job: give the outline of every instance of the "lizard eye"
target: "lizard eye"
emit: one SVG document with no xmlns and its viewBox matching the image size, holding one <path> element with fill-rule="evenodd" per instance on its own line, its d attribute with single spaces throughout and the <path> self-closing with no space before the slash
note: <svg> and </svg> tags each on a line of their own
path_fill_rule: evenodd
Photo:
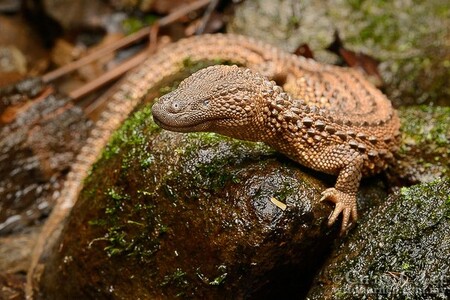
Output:
<svg viewBox="0 0 450 300">
<path fill-rule="evenodd" d="M 179 111 L 181 106 L 180 105 L 178 101 L 173 101 L 171 104 L 171 108 L 173 112 L 177 112 Z"/>
<path fill-rule="evenodd" d="M 209 99 L 204 99 L 206 100 L 203 100 L 202 104 L 204 104 L 202 105 L 206 107 L 209 106 L 210 100 Z"/>
</svg>

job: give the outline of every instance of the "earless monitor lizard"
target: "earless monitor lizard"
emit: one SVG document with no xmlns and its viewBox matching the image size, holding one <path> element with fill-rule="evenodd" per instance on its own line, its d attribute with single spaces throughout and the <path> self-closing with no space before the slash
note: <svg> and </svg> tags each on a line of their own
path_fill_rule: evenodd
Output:
<svg viewBox="0 0 450 300">
<path fill-rule="evenodd" d="M 357 219 L 356 194 L 361 176 L 374 174 L 384 169 L 398 145 L 399 129 L 399 120 L 388 99 L 356 71 L 323 64 L 287 53 L 276 47 L 248 37 L 228 34 L 214 34 L 187 38 L 166 46 L 127 74 L 117 86 L 99 100 L 108 103 L 73 165 L 61 192 L 56 194 L 58 198 L 54 208 L 42 231 L 34 250 L 27 278 L 27 296 L 32 298 L 34 283 L 39 281 L 40 267 L 58 236 L 62 222 L 78 199 L 85 178 L 103 150 L 112 134 L 142 101 L 150 89 L 180 72 L 186 59 L 193 62 L 222 60 L 235 63 L 248 69 L 232 66 L 213 66 L 200 71 L 184 81 L 177 90 L 160 98 L 153 108 L 154 119 L 164 128 L 176 131 L 213 131 L 233 137 L 255 141 L 263 141 L 301 164 L 320 171 L 338 176 L 336 186 L 323 191 L 323 198 L 336 202 L 336 207 L 329 219 L 330 224 L 334 223 L 339 215 L 343 213 L 342 231 L 347 229 L 351 218 Z M 268 79 L 282 83 L 283 89 Z"/>
<path fill-rule="evenodd" d="M 217 65 L 202 69 L 183 81 L 176 90 L 161 97 L 153 106 L 153 116 L 156 123 L 164 129 L 181 132 L 209 131 L 244 140 L 263 142 L 299 163 L 312 169 L 337 176 L 337 181 L 334 187 L 323 190 L 321 201 L 328 200 L 335 203 L 335 208 L 328 221 L 329 225 L 333 224 L 342 212 L 343 217 L 341 229 L 341 233 L 345 232 L 352 220 L 357 220 L 357 205 L 356 196 L 361 177 L 373 175 L 385 169 L 398 146 L 399 138 L 399 119 L 389 100 L 358 72 L 352 69 L 327 65 L 281 52 L 265 45 L 269 49 L 268 54 L 276 52 L 277 56 L 252 67 L 252 70 L 236 66 Z M 271 78 L 282 78 L 283 88 L 276 84 Z"/>
</svg>

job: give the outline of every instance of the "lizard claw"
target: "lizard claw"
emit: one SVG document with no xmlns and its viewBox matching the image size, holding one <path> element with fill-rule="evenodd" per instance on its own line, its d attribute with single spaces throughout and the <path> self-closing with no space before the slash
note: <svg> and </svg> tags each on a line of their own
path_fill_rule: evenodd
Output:
<svg viewBox="0 0 450 300">
<path fill-rule="evenodd" d="M 357 221 L 357 212 L 356 197 L 352 195 L 342 192 L 334 188 L 329 188 L 322 192 L 322 197 L 319 201 L 329 200 L 336 204 L 335 208 L 329 217 L 328 222 L 328 226 L 334 224 L 340 214 L 342 213 L 343 217 L 341 228 L 341 235 L 345 233 L 349 226 L 350 220 Z"/>
</svg>

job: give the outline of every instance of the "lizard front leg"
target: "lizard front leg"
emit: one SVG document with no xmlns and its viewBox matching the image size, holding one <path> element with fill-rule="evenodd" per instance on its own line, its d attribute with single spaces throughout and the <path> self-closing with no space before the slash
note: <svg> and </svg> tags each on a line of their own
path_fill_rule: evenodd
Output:
<svg viewBox="0 0 450 300">
<path fill-rule="evenodd" d="M 343 159 L 342 169 L 340 169 L 335 187 L 326 189 L 322 194 L 320 201 L 327 200 L 332 201 L 336 205 L 334 210 L 330 216 L 327 224 L 330 226 L 334 224 L 341 212 L 343 216 L 341 231 L 342 235 L 348 228 L 350 220 L 357 221 L 357 202 L 356 198 L 357 192 L 362 175 L 361 171 L 363 164 L 363 159 L 359 153 L 351 151 L 353 152 L 347 152 L 345 156 L 340 158 Z"/>
</svg>

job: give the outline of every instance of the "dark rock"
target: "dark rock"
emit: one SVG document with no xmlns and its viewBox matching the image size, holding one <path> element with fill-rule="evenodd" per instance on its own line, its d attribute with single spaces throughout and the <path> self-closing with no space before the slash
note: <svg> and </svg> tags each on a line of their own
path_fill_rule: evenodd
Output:
<svg viewBox="0 0 450 300">
<path fill-rule="evenodd" d="M 450 293 L 450 227 L 450 180 L 447 178 L 429 183 L 422 184 L 407 188 L 403 188 L 375 210 L 371 211 L 366 219 L 362 221 L 354 232 L 343 240 L 341 245 L 334 251 L 320 273 L 308 295 L 307 299 L 449 299 Z"/>
<path fill-rule="evenodd" d="M 45 86 L 39 78 L 27 78 L 16 83 L 5 86 L 0 88 L 0 115 L 10 106 L 22 105 L 33 98 L 37 96 L 44 90 Z"/>
<path fill-rule="evenodd" d="M 74 159 L 79 150 L 84 143 L 91 125 L 81 109 L 70 102 L 68 98 L 60 95 L 50 95 L 33 101 L 25 106 L 17 113 L 11 123 L 0 125 L 0 234 L 4 234 L 21 229 L 25 226 L 37 222 L 50 211 Z M 20 99 L 23 95 L 18 91 L 24 91 L 34 95 L 35 81 L 24 82 L 16 86 L 17 95 Z"/>
<path fill-rule="evenodd" d="M 335 179 L 305 169 L 258 143 L 244 142 L 209 133 L 179 134 L 160 130 L 151 120 L 151 108 L 147 107 L 129 119 L 115 135 L 85 183 L 82 193 L 68 219 L 60 240 L 49 255 L 40 284 L 40 296 L 45 299 L 64 298 L 175 298 L 264 298 L 290 296 L 306 292 L 315 272 L 338 234 L 340 223 L 330 228 L 325 225 L 332 206 L 318 201 L 322 190 L 333 184 Z M 386 197 L 384 183 L 373 178 L 364 182 L 361 189 L 360 214 Z M 287 206 L 274 204 L 272 197 Z"/>
</svg>

